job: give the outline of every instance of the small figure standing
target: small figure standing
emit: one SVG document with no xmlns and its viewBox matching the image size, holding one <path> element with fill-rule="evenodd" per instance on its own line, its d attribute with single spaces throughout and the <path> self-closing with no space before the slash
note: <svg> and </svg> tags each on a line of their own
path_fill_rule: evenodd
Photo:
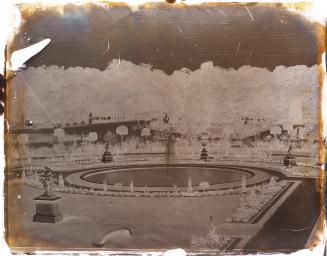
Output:
<svg viewBox="0 0 327 256">
<path fill-rule="evenodd" d="M 299 140 L 300 138 L 300 133 L 299 128 L 297 128 L 296 135 L 296 140 Z"/>
<path fill-rule="evenodd" d="M 209 232 L 208 232 L 211 236 L 215 234 L 215 227 L 213 221 L 213 217 L 211 214 L 209 217 L 210 221 L 209 226 Z"/>
<path fill-rule="evenodd" d="M 169 118 L 167 113 L 164 113 L 163 122 L 164 124 L 168 124 L 169 122 Z"/>
<path fill-rule="evenodd" d="M 291 144 L 288 149 L 288 153 L 289 157 L 291 154 L 291 152 L 293 148 L 292 144 Z"/>
</svg>

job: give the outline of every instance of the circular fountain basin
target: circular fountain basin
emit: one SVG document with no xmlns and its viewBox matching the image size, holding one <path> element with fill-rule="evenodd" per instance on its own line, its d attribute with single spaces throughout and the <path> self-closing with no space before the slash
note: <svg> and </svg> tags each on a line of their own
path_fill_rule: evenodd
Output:
<svg viewBox="0 0 327 256">
<path fill-rule="evenodd" d="M 223 168 L 211 167 L 187 166 L 175 166 L 157 167 L 154 166 L 150 167 L 130 168 L 96 172 L 83 175 L 83 179 L 90 182 L 95 183 L 103 184 L 105 179 L 107 184 L 114 184 L 119 183 L 123 186 L 128 186 L 132 180 L 135 187 L 142 187 L 146 186 L 151 187 L 174 187 L 172 186 L 184 187 L 188 186 L 189 179 L 191 179 L 192 184 L 198 184 L 205 181 L 209 182 L 211 184 L 221 184 L 235 182 L 241 180 L 244 175 L 247 179 L 253 175 L 247 172 L 236 170 L 228 170 Z"/>
<path fill-rule="evenodd" d="M 241 187 L 243 176 L 246 180 L 246 185 L 253 185 L 268 181 L 270 176 L 266 171 L 251 167 L 208 164 L 184 164 L 166 165 L 151 165 L 129 166 L 108 166 L 79 171 L 71 174 L 66 177 L 66 182 L 76 188 L 82 188 L 104 191 L 104 184 L 109 191 L 131 191 L 131 181 L 134 192 L 144 192 L 145 190 L 151 192 L 170 191 L 178 189 L 180 191 L 188 191 L 190 186 L 195 190 L 201 190 L 200 183 L 207 182 L 210 186 L 210 190 L 221 190 Z"/>
</svg>

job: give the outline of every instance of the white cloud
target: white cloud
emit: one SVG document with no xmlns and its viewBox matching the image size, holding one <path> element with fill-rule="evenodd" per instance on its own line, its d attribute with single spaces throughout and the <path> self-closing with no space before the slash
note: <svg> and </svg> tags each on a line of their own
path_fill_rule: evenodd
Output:
<svg viewBox="0 0 327 256">
<path fill-rule="evenodd" d="M 74 67 L 66 69 L 57 66 L 30 68 L 20 73 L 14 80 L 13 89 L 20 104 L 11 105 L 13 112 L 18 117 L 19 108 L 25 112 L 27 117 L 32 119 L 36 123 L 81 121 L 86 120 L 89 112 L 101 115 L 129 113 L 158 110 L 189 115 L 204 123 L 223 122 L 246 114 L 259 115 L 279 120 L 288 118 L 291 99 L 299 98 L 303 99 L 304 118 L 308 121 L 314 121 L 316 110 L 318 90 L 318 67 L 296 66 L 287 68 L 283 66 L 276 67 L 273 72 L 266 69 L 244 66 L 237 70 L 214 67 L 211 62 L 203 63 L 199 69 L 192 72 L 186 69 L 176 71 L 170 76 L 159 70 L 152 70 L 150 66 L 144 65 L 136 65 L 130 62 L 121 60 L 120 65 L 115 60 L 105 71 L 89 68 Z"/>
</svg>

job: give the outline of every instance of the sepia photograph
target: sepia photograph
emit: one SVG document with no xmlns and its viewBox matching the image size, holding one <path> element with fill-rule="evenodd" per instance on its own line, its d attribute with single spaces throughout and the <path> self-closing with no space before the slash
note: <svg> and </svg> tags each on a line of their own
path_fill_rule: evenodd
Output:
<svg viewBox="0 0 327 256">
<path fill-rule="evenodd" d="M 312 249 L 322 242 L 325 219 L 323 208 L 323 177 L 324 149 L 321 108 L 323 72 L 322 54 L 325 50 L 325 26 L 304 16 L 280 3 L 205 3 L 196 5 L 160 3 L 145 3 L 134 8 L 124 3 L 99 3 L 54 5 L 18 4 L 22 23 L 7 48 L 8 59 L 16 51 L 42 45 L 42 50 L 15 71 L 13 60 L 7 68 L 5 147 L 6 162 L 5 179 L 5 219 L 7 243 L 13 252 L 83 250 L 124 252 L 161 251 L 179 248 L 191 253 L 288 253 L 303 249 Z M 296 9 L 306 8 L 299 4 Z"/>
</svg>

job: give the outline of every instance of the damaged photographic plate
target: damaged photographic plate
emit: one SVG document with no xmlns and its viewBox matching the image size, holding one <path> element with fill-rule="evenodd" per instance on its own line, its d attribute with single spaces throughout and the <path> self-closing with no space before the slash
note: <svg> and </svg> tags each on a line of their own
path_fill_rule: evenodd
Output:
<svg viewBox="0 0 327 256">
<path fill-rule="evenodd" d="M 96 253 L 100 251 L 128 255 L 147 253 L 164 254 L 167 250 L 180 248 L 178 255 L 193 254 L 213 254 L 288 253 L 306 249 L 307 255 L 323 247 L 325 239 L 324 184 L 323 85 L 325 77 L 325 22 L 314 16 L 324 9 L 314 2 L 298 3 L 204 3 L 188 0 L 176 3 L 158 2 L 72 2 L 48 1 L 41 3 L 29 1 L 12 5 L 19 17 L 19 24 L 8 39 L 6 56 L 5 155 L 5 231 L 6 241 L 12 253 L 81 252 Z"/>
</svg>

